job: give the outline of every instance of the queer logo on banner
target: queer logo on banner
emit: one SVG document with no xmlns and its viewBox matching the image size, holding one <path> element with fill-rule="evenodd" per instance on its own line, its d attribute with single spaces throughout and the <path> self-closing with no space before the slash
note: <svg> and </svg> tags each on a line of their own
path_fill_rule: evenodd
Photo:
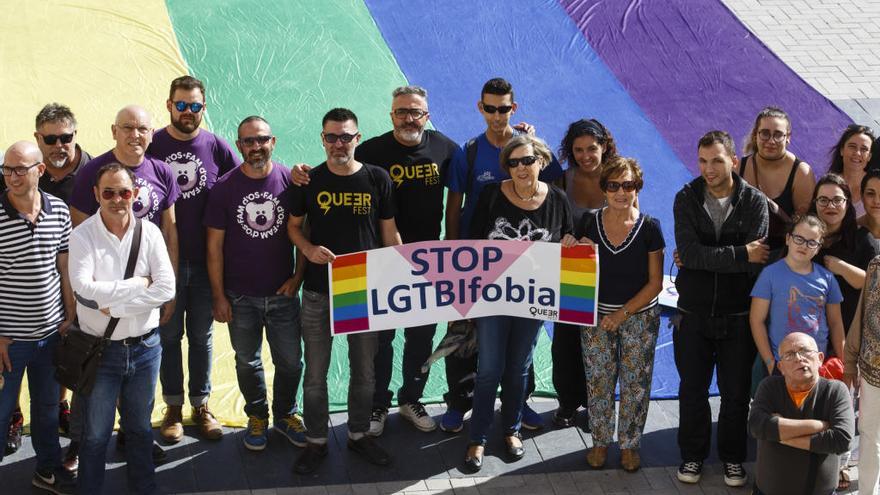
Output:
<svg viewBox="0 0 880 495">
<path fill-rule="evenodd" d="M 595 325 L 598 287 L 598 254 L 592 246 L 584 245 L 566 248 L 556 243 L 491 240 L 433 241 L 414 243 L 338 256 L 329 267 L 331 330 L 334 335 L 408 327 L 483 316 L 506 315 L 585 325 Z"/>
</svg>

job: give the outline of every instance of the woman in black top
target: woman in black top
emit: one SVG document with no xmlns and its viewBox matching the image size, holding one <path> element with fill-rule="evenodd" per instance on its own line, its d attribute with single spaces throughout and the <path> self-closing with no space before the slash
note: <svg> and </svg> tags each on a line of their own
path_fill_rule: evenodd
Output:
<svg viewBox="0 0 880 495">
<path fill-rule="evenodd" d="M 816 215 L 828 225 L 823 245 L 816 258 L 820 262 L 835 275 L 844 298 L 841 308 L 845 331 L 848 331 L 854 315 L 860 293 L 865 281 L 865 271 L 871 259 L 878 254 L 878 244 L 867 229 L 858 226 L 850 190 L 845 180 L 839 175 L 830 172 L 817 182 L 809 212 Z"/>
<path fill-rule="evenodd" d="M 569 206 L 562 190 L 538 180 L 539 173 L 551 161 L 551 153 L 544 142 L 529 135 L 521 135 L 513 138 L 503 149 L 500 155 L 501 168 L 512 177 L 498 184 L 487 185 L 480 195 L 471 226 L 470 238 L 521 241 L 559 242 L 563 236 L 572 232 L 572 221 Z M 501 409 L 507 453 L 515 461 L 525 455 L 520 433 L 523 402 L 526 394 L 528 371 L 542 321 L 510 316 L 491 316 L 477 319 L 478 360 L 470 428 L 470 441 L 465 462 L 470 469 L 475 471 L 481 469 L 483 453 L 494 414 L 496 392 L 500 382 L 504 398 Z"/>
<path fill-rule="evenodd" d="M 659 221 L 640 212 L 634 204 L 643 184 L 642 171 L 634 159 L 617 157 L 604 164 L 599 183 L 605 192 L 607 206 L 593 214 L 585 214 L 578 223 L 577 230 L 582 242 L 595 243 L 599 255 L 598 326 L 584 327 L 582 334 L 583 358 L 589 390 L 589 419 L 594 445 L 586 456 L 589 466 L 602 468 L 606 462 L 608 445 L 612 442 L 615 428 L 614 388 L 620 380 L 620 404 L 617 425 L 622 467 L 629 472 L 640 468 L 639 445 L 649 406 L 654 352 L 660 322 L 657 296 L 662 288 L 662 263 L 665 244 Z M 563 246 L 574 244 L 576 238 L 569 236 L 563 239 Z"/>
<path fill-rule="evenodd" d="M 743 151 L 744 156 L 740 168 L 740 175 L 751 185 L 762 191 L 768 199 L 768 208 L 770 215 L 770 222 L 767 242 L 771 251 L 771 261 L 779 257 L 784 246 L 788 223 L 795 214 L 805 213 L 810 206 L 810 195 L 814 187 L 815 179 L 809 165 L 799 159 L 787 149 L 791 139 L 791 121 L 784 111 L 776 107 L 766 107 L 758 114 Z"/>
</svg>

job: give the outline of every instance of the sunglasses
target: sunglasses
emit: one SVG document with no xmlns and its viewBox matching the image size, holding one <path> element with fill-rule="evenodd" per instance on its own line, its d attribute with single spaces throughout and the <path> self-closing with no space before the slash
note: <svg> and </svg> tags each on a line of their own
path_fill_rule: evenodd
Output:
<svg viewBox="0 0 880 495">
<path fill-rule="evenodd" d="M 353 141 L 359 134 L 350 134 L 346 133 L 342 134 L 322 133 L 324 140 L 329 144 L 333 144 L 340 140 L 343 143 L 347 144 Z"/>
<path fill-rule="evenodd" d="M 47 135 L 39 134 L 46 145 L 55 145 L 58 140 L 60 140 L 62 144 L 68 144 L 72 142 L 76 133 L 65 133 L 67 134 L 53 135 L 51 134 Z"/>
<path fill-rule="evenodd" d="M 821 241 L 809 240 L 797 234 L 790 234 L 793 241 L 796 245 L 802 245 L 806 244 L 807 247 L 811 249 L 815 249 L 821 246 Z"/>
<path fill-rule="evenodd" d="M 125 189 L 117 190 L 109 189 L 105 189 L 101 191 L 101 195 L 104 200 L 111 200 L 118 196 L 123 200 L 130 200 L 134 192 L 130 189 Z"/>
<path fill-rule="evenodd" d="M 416 120 L 420 119 L 429 114 L 428 112 L 420 109 L 414 108 L 410 109 L 404 108 L 398 108 L 393 111 L 393 115 L 398 118 L 404 119 L 409 116 Z"/>
<path fill-rule="evenodd" d="M 178 112 L 184 112 L 188 107 L 192 113 L 199 113 L 204 107 L 204 103 L 197 102 L 187 103 L 183 101 L 175 101 L 174 106 Z"/>
<path fill-rule="evenodd" d="M 509 105 L 501 106 L 495 106 L 486 104 L 481 102 L 482 109 L 487 113 L 492 114 L 497 112 L 501 114 L 506 114 L 510 112 L 513 108 L 513 107 Z"/>
<path fill-rule="evenodd" d="M 262 135 L 256 136 L 243 138 L 239 138 L 239 143 L 245 146 L 252 146 L 255 144 L 263 145 L 267 143 L 272 140 L 274 136 L 270 135 Z"/>
<path fill-rule="evenodd" d="M 539 159 L 535 156 L 531 155 L 518 158 L 511 158 L 507 160 L 506 164 L 508 168 L 515 168 L 521 165 L 529 167 L 536 163 Z"/>
<path fill-rule="evenodd" d="M 621 182 L 613 181 L 606 182 L 604 190 L 607 192 L 611 192 L 613 193 L 618 191 L 622 188 L 626 192 L 632 192 L 636 190 L 637 186 L 636 181 L 625 181 Z"/>
</svg>

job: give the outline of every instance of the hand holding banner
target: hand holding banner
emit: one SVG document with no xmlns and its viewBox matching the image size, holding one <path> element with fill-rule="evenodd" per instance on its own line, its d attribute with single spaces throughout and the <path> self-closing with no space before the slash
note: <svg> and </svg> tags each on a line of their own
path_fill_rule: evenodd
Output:
<svg viewBox="0 0 880 495">
<path fill-rule="evenodd" d="M 417 326 L 436 322 L 495 315 L 506 315 L 584 325 L 595 325 L 598 284 L 598 254 L 593 246 L 581 244 L 567 249 L 556 243 L 484 240 L 463 241 L 431 241 L 407 244 L 338 256 L 328 269 L 331 310 L 331 328 L 334 335 Z"/>
</svg>

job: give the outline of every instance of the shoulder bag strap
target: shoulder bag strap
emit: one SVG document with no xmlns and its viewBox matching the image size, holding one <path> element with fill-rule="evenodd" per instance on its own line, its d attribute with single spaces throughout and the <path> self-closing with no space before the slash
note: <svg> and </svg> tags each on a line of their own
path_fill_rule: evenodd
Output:
<svg viewBox="0 0 880 495">
<path fill-rule="evenodd" d="M 142 234 L 142 230 L 141 219 L 134 217 L 135 225 L 129 254 L 125 271 L 124 279 L 131 278 L 133 275 L 138 256 Z M 119 322 L 119 318 L 111 318 L 105 331 L 103 338 L 105 340 L 110 340 L 111 336 Z"/>
</svg>

